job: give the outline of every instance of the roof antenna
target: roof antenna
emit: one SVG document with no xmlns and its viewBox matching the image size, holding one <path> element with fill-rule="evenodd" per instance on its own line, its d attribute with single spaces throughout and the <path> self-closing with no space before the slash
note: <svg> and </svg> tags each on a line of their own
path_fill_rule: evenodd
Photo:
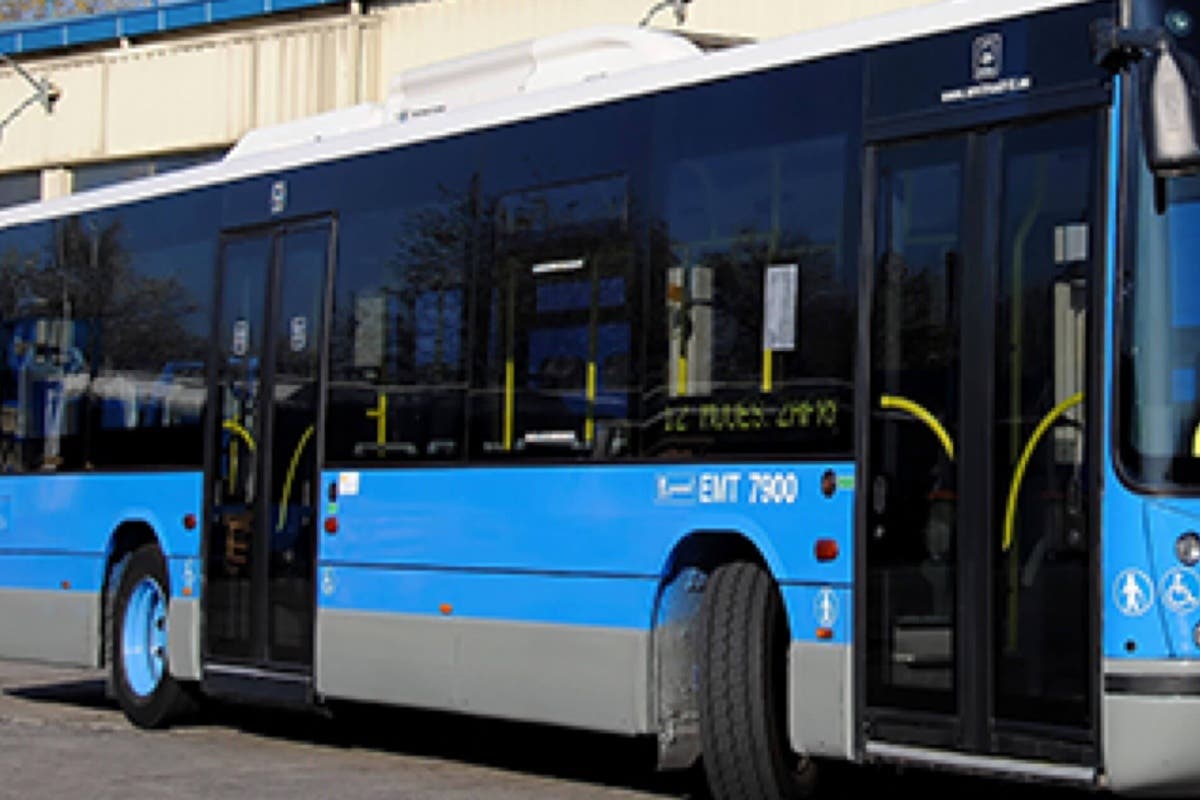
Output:
<svg viewBox="0 0 1200 800">
<path fill-rule="evenodd" d="M 685 22 L 686 16 L 686 7 L 692 0 L 659 0 L 650 9 L 645 16 L 639 23 L 639 27 L 645 27 L 658 12 L 669 7 L 673 9 L 677 25 L 681 25 Z"/>
<path fill-rule="evenodd" d="M 0 61 L 14 68 L 33 88 L 33 93 L 27 97 L 0 122 L 0 136 L 5 128 L 27 107 L 35 102 L 40 102 L 47 114 L 51 113 L 61 94 L 60 89 L 45 78 L 35 78 L 18 63 L 6 54 L 0 52 Z"/>
</svg>

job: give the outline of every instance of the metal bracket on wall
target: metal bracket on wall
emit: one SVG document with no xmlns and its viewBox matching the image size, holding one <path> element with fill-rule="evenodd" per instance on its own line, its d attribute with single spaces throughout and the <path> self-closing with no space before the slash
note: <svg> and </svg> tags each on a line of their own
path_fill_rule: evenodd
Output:
<svg viewBox="0 0 1200 800">
<path fill-rule="evenodd" d="M 48 80 L 44 78 L 35 78 L 18 63 L 5 54 L 0 53 L 0 61 L 10 66 L 28 82 L 33 89 L 33 93 L 26 98 L 0 121 L 0 137 L 10 123 L 18 117 L 27 107 L 36 102 L 42 105 L 47 114 L 52 113 L 54 107 L 61 95 L 60 89 Z"/>
</svg>

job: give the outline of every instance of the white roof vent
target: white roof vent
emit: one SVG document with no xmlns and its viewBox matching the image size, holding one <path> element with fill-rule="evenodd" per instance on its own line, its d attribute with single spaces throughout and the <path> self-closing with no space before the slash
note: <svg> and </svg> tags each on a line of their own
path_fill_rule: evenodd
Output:
<svg viewBox="0 0 1200 800">
<path fill-rule="evenodd" d="M 225 159 L 296 145 L 316 142 L 342 134 L 382 125 L 386 120 L 384 108 L 378 104 L 363 104 L 270 126 L 266 126 L 249 131 L 226 153 Z"/>
<path fill-rule="evenodd" d="M 681 36 L 649 29 L 612 26 L 586 29 L 517 44 L 404 72 L 392 80 L 386 104 L 364 104 L 248 131 L 224 157 L 228 159 L 291 146 L 314 143 L 346 133 L 381 126 L 390 121 L 401 120 L 547 88 L 584 82 L 633 68 L 703 54 L 703 48 Z"/>
<path fill-rule="evenodd" d="M 404 72 L 392 79 L 386 108 L 390 117 L 401 120 L 544 89 L 580 83 L 643 66 L 701 55 L 703 50 L 688 39 L 666 32 L 640 27 L 603 26 L 575 31 L 524 42 Z"/>
</svg>

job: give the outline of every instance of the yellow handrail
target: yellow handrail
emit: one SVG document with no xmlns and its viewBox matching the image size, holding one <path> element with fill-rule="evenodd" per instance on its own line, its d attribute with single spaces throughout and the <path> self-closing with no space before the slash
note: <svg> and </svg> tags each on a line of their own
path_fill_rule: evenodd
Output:
<svg viewBox="0 0 1200 800">
<path fill-rule="evenodd" d="M 256 452 L 256 446 L 252 436 L 245 428 L 235 421 L 231 419 L 225 419 L 222 424 L 223 428 L 237 434 L 240 438 L 244 440 L 251 452 Z"/>
<path fill-rule="evenodd" d="M 293 453 L 282 490 L 279 520 L 277 524 L 276 532 L 282 531 L 286 524 L 288 513 L 288 504 L 293 481 L 303 449 L 314 432 L 314 426 L 310 425 L 305 430 Z"/>
<path fill-rule="evenodd" d="M 943 426 L 934 415 L 922 406 L 909 399 L 891 395 L 881 395 L 880 404 L 883 409 L 896 409 L 904 411 L 912 415 L 924 423 L 935 434 L 951 461 L 954 461 L 954 445 L 951 438 Z"/>
<path fill-rule="evenodd" d="M 1017 496 L 1029 461 L 1036 446 L 1049 427 L 1063 414 L 1071 408 L 1082 403 L 1084 395 L 1081 391 L 1067 398 L 1054 407 L 1041 421 L 1034 431 L 1025 447 L 1017 464 L 1009 490 L 1005 512 L 1002 550 L 1006 551 L 1010 548 L 1012 541 Z"/>
</svg>

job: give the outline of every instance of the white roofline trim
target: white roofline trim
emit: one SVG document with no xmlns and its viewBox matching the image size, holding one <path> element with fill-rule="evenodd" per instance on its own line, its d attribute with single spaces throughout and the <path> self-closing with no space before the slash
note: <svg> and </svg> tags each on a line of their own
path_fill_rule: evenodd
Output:
<svg viewBox="0 0 1200 800">
<path fill-rule="evenodd" d="M 355 131 L 310 144 L 275 149 L 45 201 L 0 210 L 0 228 L 155 198 L 174 193 L 454 136 L 465 133 L 673 89 L 919 37 L 925 35 L 1033 13 L 1084 4 L 1091 0 L 945 0 L 937 3 L 816 30 L 712 52 L 696 58 L 645 67 L 577 85 L 514 96 L 437 114 Z"/>
</svg>

